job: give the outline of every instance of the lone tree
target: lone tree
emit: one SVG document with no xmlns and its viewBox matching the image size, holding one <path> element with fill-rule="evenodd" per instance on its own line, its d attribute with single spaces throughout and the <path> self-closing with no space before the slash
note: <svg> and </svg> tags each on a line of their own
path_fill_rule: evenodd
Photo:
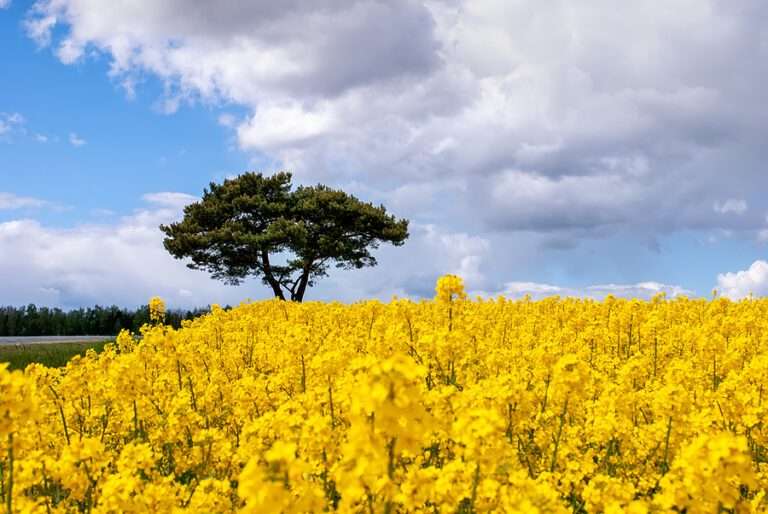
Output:
<svg viewBox="0 0 768 514">
<path fill-rule="evenodd" d="M 265 284 L 271 287 L 275 297 L 301 302 L 308 286 L 312 287 L 320 277 L 326 276 L 329 265 L 347 269 L 357 269 L 378 264 L 371 251 L 384 241 L 400 247 L 408 236 L 408 221 L 388 214 L 383 206 L 376 207 L 344 192 L 321 185 L 291 189 L 291 174 L 284 171 L 267 177 L 259 173 L 248 172 L 219 184 L 213 183 L 204 191 L 202 199 L 185 207 L 182 221 L 159 227 L 165 233 L 164 246 L 176 259 L 190 258 L 189 268 L 207 270 L 216 278 L 231 284 L 238 284 L 248 276 L 259 276 Z"/>
</svg>

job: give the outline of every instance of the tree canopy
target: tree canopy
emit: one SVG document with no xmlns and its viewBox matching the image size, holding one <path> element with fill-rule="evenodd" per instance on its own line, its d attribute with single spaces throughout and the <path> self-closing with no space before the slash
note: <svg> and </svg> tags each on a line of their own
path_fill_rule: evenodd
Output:
<svg viewBox="0 0 768 514">
<path fill-rule="evenodd" d="M 364 202 L 349 194 L 323 185 L 292 187 L 290 172 L 280 172 L 270 176 L 248 172 L 219 184 L 213 183 L 204 192 L 201 200 L 185 207 L 182 221 L 159 227 L 165 233 L 164 246 L 176 259 L 190 258 L 189 268 L 207 270 L 213 277 L 236 285 L 249 276 L 260 277 L 278 298 L 302 302 L 307 288 L 313 286 L 320 277 L 326 276 L 330 266 L 347 269 L 357 269 L 378 264 L 371 251 L 384 241 L 400 247 L 408 237 L 408 221 L 389 215 L 384 207 Z"/>
</svg>

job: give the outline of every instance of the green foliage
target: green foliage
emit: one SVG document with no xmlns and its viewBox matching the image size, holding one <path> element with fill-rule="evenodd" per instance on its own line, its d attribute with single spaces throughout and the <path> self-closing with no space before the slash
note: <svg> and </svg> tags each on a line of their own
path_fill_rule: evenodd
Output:
<svg viewBox="0 0 768 514">
<path fill-rule="evenodd" d="M 235 285 L 250 275 L 260 277 L 278 298 L 302 301 L 307 287 L 314 285 L 317 279 L 326 275 L 330 265 L 346 269 L 356 269 L 376 265 L 376 259 L 370 252 L 384 242 L 399 246 L 408 238 L 408 221 L 388 214 L 385 208 L 361 201 L 350 194 L 321 185 L 291 189 L 291 173 L 282 172 L 270 176 L 249 172 L 219 184 L 213 183 L 204 192 L 202 200 L 185 207 L 183 221 L 159 227 L 166 235 L 164 246 L 175 258 L 190 258 L 189 268 L 208 270 L 213 277 Z"/>
</svg>

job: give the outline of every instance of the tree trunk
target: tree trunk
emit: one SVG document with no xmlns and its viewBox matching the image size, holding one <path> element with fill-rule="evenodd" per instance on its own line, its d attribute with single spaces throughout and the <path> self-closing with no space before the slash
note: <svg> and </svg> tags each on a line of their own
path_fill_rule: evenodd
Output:
<svg viewBox="0 0 768 514">
<path fill-rule="evenodd" d="M 298 288 L 295 294 L 292 295 L 292 300 L 301 303 L 303 299 L 307 286 L 309 279 L 312 261 L 307 261 L 303 268 L 301 277 Z"/>
<path fill-rule="evenodd" d="M 276 297 L 282 300 L 285 300 L 282 290 L 278 281 L 273 276 L 269 259 L 268 252 L 265 250 L 263 250 L 261 255 L 262 259 L 263 270 L 264 276 L 268 283 L 271 287 L 275 296 Z"/>
</svg>

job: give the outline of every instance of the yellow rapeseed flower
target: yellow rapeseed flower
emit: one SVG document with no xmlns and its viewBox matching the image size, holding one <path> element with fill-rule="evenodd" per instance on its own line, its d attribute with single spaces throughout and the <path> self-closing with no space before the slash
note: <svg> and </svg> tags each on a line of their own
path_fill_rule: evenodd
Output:
<svg viewBox="0 0 768 514">
<path fill-rule="evenodd" d="M 370 512 L 651 513 L 768 512 L 768 299 L 741 301 L 656 297 L 648 302 L 609 297 L 602 301 L 554 297 L 542 300 L 468 299 L 460 276 L 440 277 L 434 300 L 342 303 L 261 301 L 226 310 L 220 307 L 178 329 L 161 325 L 165 308 L 159 297 L 149 302 L 153 320 L 137 334 L 123 332 L 100 353 L 90 352 L 55 370 L 34 364 L 21 373 L 0 365 L 0 504 L 3 511 L 39 513 L 192 512 Z"/>
</svg>

